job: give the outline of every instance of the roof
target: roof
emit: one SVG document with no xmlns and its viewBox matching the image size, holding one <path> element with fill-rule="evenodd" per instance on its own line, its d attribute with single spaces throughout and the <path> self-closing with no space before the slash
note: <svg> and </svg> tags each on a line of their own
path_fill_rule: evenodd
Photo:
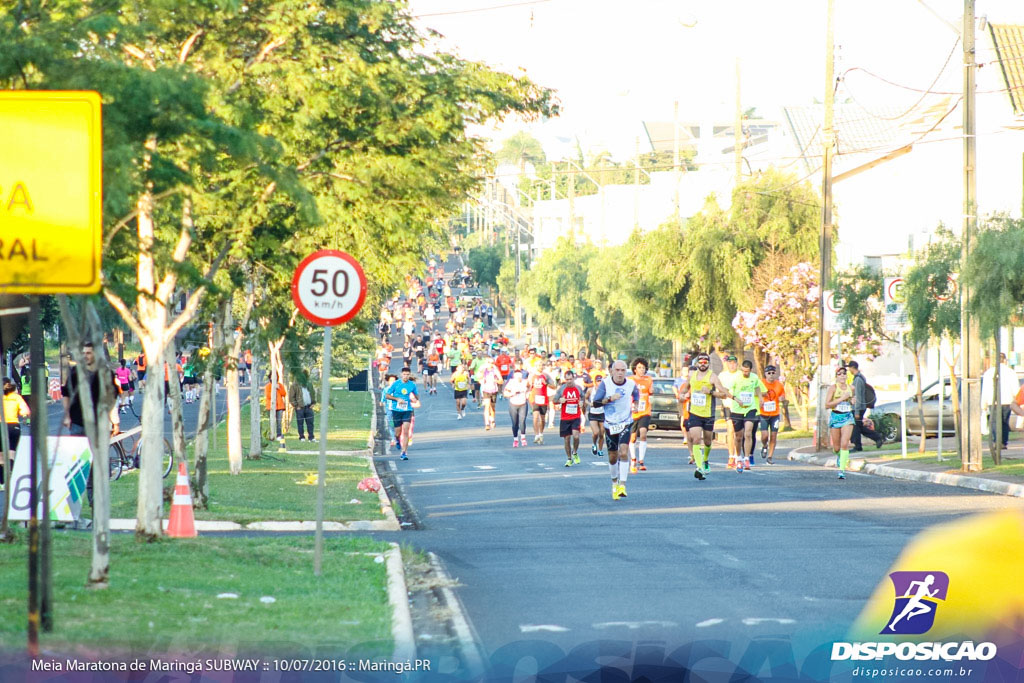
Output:
<svg viewBox="0 0 1024 683">
<path fill-rule="evenodd" d="M 996 51 L 997 57 L 1013 108 L 1015 114 L 1020 115 L 1024 114 L 1024 25 L 996 24 L 988 23 L 992 39 Z"/>
<path fill-rule="evenodd" d="M 653 151 L 673 152 L 675 136 L 673 121 L 644 121 L 643 125 Z M 760 119 L 743 119 L 742 127 L 747 139 L 745 143 L 746 148 L 765 141 L 769 133 L 780 128 L 779 122 Z M 696 150 L 700 140 L 701 123 L 692 121 L 679 121 L 679 141 L 681 150 Z M 734 128 L 734 121 L 716 122 L 712 124 L 712 134 L 714 139 L 723 141 L 722 153 L 731 153 Z"/>
<path fill-rule="evenodd" d="M 878 111 L 869 112 L 857 104 L 836 103 L 834 107 L 834 127 L 837 139 L 836 152 L 838 166 L 841 155 L 870 154 L 878 156 L 908 143 L 912 140 L 911 135 L 902 124 L 901 115 L 907 113 L 898 107 L 888 107 Z M 820 160 L 823 143 L 822 125 L 824 120 L 824 104 L 786 107 L 783 110 L 799 151 L 804 158 L 809 171 L 820 167 Z"/>
</svg>

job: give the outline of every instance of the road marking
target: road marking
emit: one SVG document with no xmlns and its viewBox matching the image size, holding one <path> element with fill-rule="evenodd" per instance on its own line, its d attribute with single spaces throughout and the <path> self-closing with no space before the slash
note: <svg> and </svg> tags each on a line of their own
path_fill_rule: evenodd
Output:
<svg viewBox="0 0 1024 683">
<path fill-rule="evenodd" d="M 418 469 L 417 472 L 420 473 L 432 473 L 436 472 L 436 468 L 424 468 L 422 469 Z"/>
<path fill-rule="evenodd" d="M 742 621 L 743 624 L 749 626 L 756 626 L 764 623 L 773 622 L 784 625 L 795 624 L 795 620 L 787 618 L 744 618 Z"/>
<path fill-rule="evenodd" d="M 476 466 L 472 466 L 477 470 L 492 470 L 496 469 L 496 467 L 487 465 L 483 465 L 483 466 L 478 465 Z"/>
<path fill-rule="evenodd" d="M 393 472 L 397 471 L 397 469 L 396 465 L 394 461 L 388 461 L 388 465 L 390 470 Z"/>
<path fill-rule="evenodd" d="M 818 600 L 819 599 L 809 596 L 803 596 L 803 599 L 810 602 L 817 602 Z"/>
<path fill-rule="evenodd" d="M 705 546 L 705 547 L 710 546 L 709 542 L 705 540 L 700 538 L 696 538 L 695 541 L 698 545 Z"/>
<path fill-rule="evenodd" d="M 724 623 L 725 620 L 720 618 L 713 618 L 697 623 L 695 626 L 698 628 L 704 628 Z"/>
<path fill-rule="evenodd" d="M 603 467 L 607 466 L 608 463 L 599 461 L 590 461 L 591 466 Z"/>
<path fill-rule="evenodd" d="M 723 558 L 728 561 L 734 563 L 740 563 L 740 560 L 734 556 L 730 554 L 726 553 L 724 553 Z"/>
<path fill-rule="evenodd" d="M 638 622 L 618 621 L 616 622 L 607 622 L 592 624 L 593 628 L 599 629 L 625 627 L 631 630 L 635 630 L 646 627 L 670 628 L 679 626 L 676 622 L 666 621 L 644 621 Z"/>
<path fill-rule="evenodd" d="M 556 625 L 520 625 L 520 631 L 523 633 L 546 632 L 562 633 L 570 630 L 568 628 Z"/>
</svg>

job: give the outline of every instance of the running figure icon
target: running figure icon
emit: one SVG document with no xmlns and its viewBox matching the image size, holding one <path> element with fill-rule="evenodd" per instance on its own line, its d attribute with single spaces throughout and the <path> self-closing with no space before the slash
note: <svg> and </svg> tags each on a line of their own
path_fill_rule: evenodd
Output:
<svg viewBox="0 0 1024 683">
<path fill-rule="evenodd" d="M 895 626 L 902 619 L 909 620 L 914 617 L 932 612 L 934 608 L 932 604 L 925 602 L 923 598 L 934 598 L 940 591 L 939 587 L 931 591 L 930 587 L 935 583 L 935 575 L 929 573 L 923 580 L 910 582 L 907 592 L 909 599 L 900 613 L 888 624 L 887 631 L 896 632 Z"/>
</svg>

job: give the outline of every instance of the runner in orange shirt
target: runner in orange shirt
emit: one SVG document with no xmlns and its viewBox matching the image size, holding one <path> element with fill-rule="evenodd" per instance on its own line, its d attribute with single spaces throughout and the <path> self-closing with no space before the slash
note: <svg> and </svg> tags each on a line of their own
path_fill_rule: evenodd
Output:
<svg viewBox="0 0 1024 683">
<path fill-rule="evenodd" d="M 632 364 L 633 375 L 631 379 L 636 383 L 640 393 L 639 401 L 634 405 L 629 446 L 630 468 L 630 473 L 647 470 L 644 463 L 647 446 L 647 434 L 651 419 L 651 403 L 650 398 L 653 388 L 653 378 L 647 374 L 648 364 L 646 359 L 637 357 Z"/>
<path fill-rule="evenodd" d="M 773 457 L 776 445 L 780 422 L 780 404 L 785 395 L 785 389 L 783 383 L 778 380 L 778 368 L 772 364 L 765 367 L 765 376 L 762 381 L 767 390 L 761 394 L 760 417 L 760 427 L 762 434 L 762 444 L 761 455 L 762 459 L 766 458 L 769 465 L 773 464 Z"/>
</svg>

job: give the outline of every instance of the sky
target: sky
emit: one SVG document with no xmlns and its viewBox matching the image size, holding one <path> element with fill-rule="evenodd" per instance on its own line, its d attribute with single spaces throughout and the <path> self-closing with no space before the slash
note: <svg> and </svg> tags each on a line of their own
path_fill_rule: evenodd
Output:
<svg viewBox="0 0 1024 683">
<path fill-rule="evenodd" d="M 737 58 L 741 74 L 741 104 L 768 119 L 778 119 L 781 106 L 820 103 L 825 93 L 826 0 L 542 0 L 513 7 L 526 0 L 407 0 L 421 27 L 440 32 L 439 47 L 506 71 L 527 76 L 558 93 L 563 113 L 555 120 L 529 124 L 514 120 L 483 133 L 499 141 L 517 130 L 528 130 L 542 141 L 549 156 L 561 157 L 567 148 L 564 142 L 578 137 L 585 151 L 609 150 L 618 160 L 631 156 L 643 120 L 672 120 L 674 102 L 679 101 L 681 121 L 732 120 L 735 108 Z M 870 111 L 912 106 L 919 93 L 883 82 L 881 78 L 912 88 L 927 89 L 938 76 L 936 88 L 960 89 L 960 50 L 956 28 L 962 18 L 963 0 L 835 0 L 836 75 L 845 74 L 838 99 L 853 98 Z M 997 23 L 1024 23 L 1024 3 L 1020 0 L 976 0 L 976 14 Z M 995 58 L 985 50 L 979 50 L 978 61 Z"/>
</svg>

